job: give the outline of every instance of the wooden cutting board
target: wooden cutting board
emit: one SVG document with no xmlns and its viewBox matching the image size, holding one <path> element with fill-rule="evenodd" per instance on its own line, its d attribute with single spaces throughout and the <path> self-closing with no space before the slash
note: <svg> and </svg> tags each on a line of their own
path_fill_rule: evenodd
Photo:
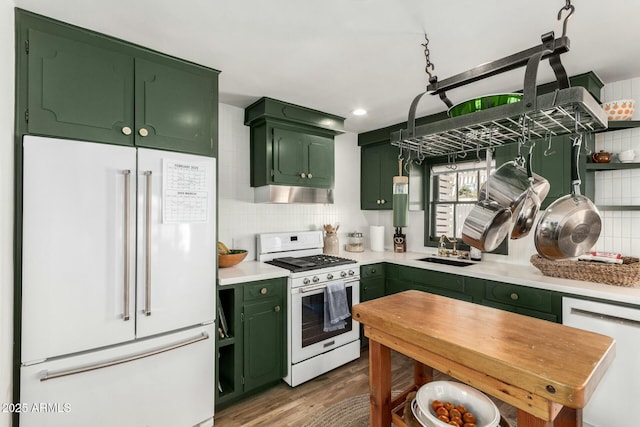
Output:
<svg viewBox="0 0 640 427">
<path fill-rule="evenodd" d="M 375 335 L 376 330 L 402 343 L 420 348 L 509 384 L 570 408 L 583 408 L 615 356 L 615 342 L 611 337 L 488 307 L 418 291 L 406 291 L 353 306 L 354 319 L 364 324 L 370 334 Z"/>
</svg>

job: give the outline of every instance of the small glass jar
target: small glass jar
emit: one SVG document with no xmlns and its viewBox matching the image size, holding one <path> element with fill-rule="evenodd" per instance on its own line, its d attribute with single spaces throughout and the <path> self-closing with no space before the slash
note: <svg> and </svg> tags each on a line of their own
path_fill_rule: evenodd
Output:
<svg viewBox="0 0 640 427">
<path fill-rule="evenodd" d="M 348 234 L 348 240 L 345 246 L 345 250 L 349 252 L 364 252 L 364 241 L 363 234 L 359 232 L 353 232 Z"/>
</svg>

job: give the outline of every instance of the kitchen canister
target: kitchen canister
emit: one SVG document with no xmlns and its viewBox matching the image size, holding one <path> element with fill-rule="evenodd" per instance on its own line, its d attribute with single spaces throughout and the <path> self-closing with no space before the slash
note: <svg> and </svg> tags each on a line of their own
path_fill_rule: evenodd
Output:
<svg viewBox="0 0 640 427">
<path fill-rule="evenodd" d="M 345 250 L 349 252 L 364 252 L 364 238 L 362 233 L 358 232 L 353 232 L 348 234 L 348 240 L 345 246 Z"/>
<path fill-rule="evenodd" d="M 339 251 L 339 239 L 336 232 L 331 233 L 327 232 L 324 238 L 324 242 L 323 253 L 325 254 L 338 255 Z"/>
<path fill-rule="evenodd" d="M 370 232 L 371 250 L 375 252 L 384 252 L 384 226 L 370 226 Z"/>
</svg>

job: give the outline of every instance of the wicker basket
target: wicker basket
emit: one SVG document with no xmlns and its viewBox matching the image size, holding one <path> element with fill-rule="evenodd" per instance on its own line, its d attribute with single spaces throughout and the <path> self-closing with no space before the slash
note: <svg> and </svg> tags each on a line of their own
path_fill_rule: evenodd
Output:
<svg viewBox="0 0 640 427">
<path fill-rule="evenodd" d="M 631 287 L 640 283 L 640 263 L 638 258 L 634 257 L 623 257 L 623 264 L 612 264 L 596 262 L 580 261 L 569 260 L 555 261 L 545 259 L 536 254 L 531 257 L 530 262 L 546 276 L 557 277 L 578 280 L 597 282 L 611 285 Z"/>
</svg>

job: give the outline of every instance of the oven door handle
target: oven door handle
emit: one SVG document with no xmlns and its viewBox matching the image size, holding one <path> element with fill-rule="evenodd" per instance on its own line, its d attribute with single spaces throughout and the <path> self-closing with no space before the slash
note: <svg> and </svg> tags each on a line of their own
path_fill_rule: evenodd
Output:
<svg viewBox="0 0 640 427">
<path fill-rule="evenodd" d="M 326 288 L 326 283 L 323 283 L 323 284 L 299 288 L 300 293 L 304 293 L 311 292 L 317 290 Z M 355 279 L 349 280 L 348 281 L 344 281 L 345 285 L 359 281 L 359 277 Z"/>
</svg>

